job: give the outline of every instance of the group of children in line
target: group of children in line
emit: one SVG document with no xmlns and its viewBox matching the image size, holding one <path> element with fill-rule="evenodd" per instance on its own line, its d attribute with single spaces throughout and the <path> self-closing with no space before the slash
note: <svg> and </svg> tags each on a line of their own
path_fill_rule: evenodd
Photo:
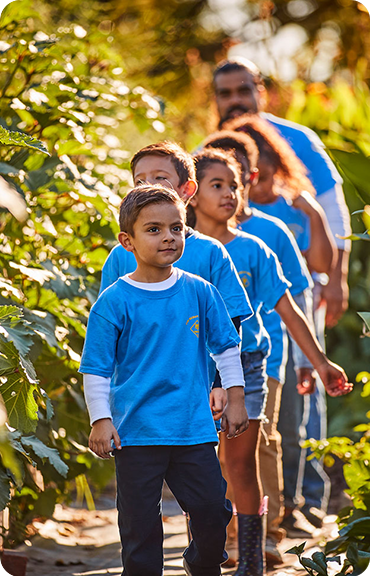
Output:
<svg viewBox="0 0 370 576">
<path fill-rule="evenodd" d="M 225 551 L 226 529 L 232 515 L 231 499 L 237 512 L 239 560 L 236 576 L 263 576 L 265 568 L 262 499 L 267 493 L 273 506 L 268 516 L 268 531 L 273 532 L 281 502 L 281 450 L 276 434 L 285 359 L 285 325 L 297 344 L 295 356 L 299 394 L 310 394 L 315 387 L 314 368 L 332 397 L 348 393 L 352 387 L 342 369 L 327 360 L 310 326 L 311 279 L 305 262 L 284 224 L 259 211 L 274 213 L 276 200 L 291 226 L 298 224 L 301 248 L 311 269 L 324 273 L 335 256 L 334 246 L 303 170 L 270 135 L 261 120 L 243 116 L 236 124 L 209 137 L 194 158 L 173 142 L 160 142 L 137 151 L 130 163 L 135 187 L 121 202 L 119 243 L 111 252 L 103 268 L 100 295 L 90 314 L 80 370 L 84 377 L 84 389 L 92 427 L 89 446 L 101 458 L 110 458 L 113 442 L 117 479 L 117 502 L 124 576 L 161 576 L 163 568 L 163 538 L 160 505 L 164 479 L 189 518 L 191 540 L 184 554 L 184 569 L 191 576 L 218 576 L 227 557 Z M 219 461 L 214 448 L 218 441 L 216 425 L 221 420 Z M 307 184 L 307 194 L 298 193 L 301 183 Z M 258 209 L 249 207 L 248 195 Z"/>
</svg>

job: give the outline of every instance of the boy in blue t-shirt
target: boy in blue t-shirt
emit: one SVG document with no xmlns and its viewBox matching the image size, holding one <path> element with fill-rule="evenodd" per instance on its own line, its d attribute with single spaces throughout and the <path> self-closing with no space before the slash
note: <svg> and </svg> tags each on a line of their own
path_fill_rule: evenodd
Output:
<svg viewBox="0 0 370 576">
<path fill-rule="evenodd" d="M 220 566 L 227 558 L 224 548 L 227 525 L 231 517 L 231 503 L 225 498 L 226 484 L 222 477 L 214 446 L 218 440 L 208 399 L 209 393 L 207 363 L 209 350 L 217 364 L 223 387 L 227 392 L 227 405 L 222 414 L 222 427 L 227 430 L 230 438 L 241 434 L 249 425 L 244 403 L 244 385 L 238 346 L 240 339 L 217 290 L 206 281 L 172 266 L 181 256 L 184 247 L 185 229 L 185 207 L 177 194 L 159 185 L 139 187 L 130 192 L 123 201 L 120 210 L 120 242 L 124 249 L 133 254 L 137 263 L 135 271 L 120 278 L 102 293 L 91 309 L 80 369 L 84 376 L 85 395 L 92 425 L 89 446 L 99 457 L 108 458 L 114 441 L 117 479 L 117 501 L 124 570 L 124 576 L 161 576 L 163 569 L 163 537 L 160 508 L 161 492 L 165 479 L 183 509 L 189 514 L 192 539 L 184 554 L 184 564 L 187 574 L 195 576 L 220 576 Z"/>
</svg>

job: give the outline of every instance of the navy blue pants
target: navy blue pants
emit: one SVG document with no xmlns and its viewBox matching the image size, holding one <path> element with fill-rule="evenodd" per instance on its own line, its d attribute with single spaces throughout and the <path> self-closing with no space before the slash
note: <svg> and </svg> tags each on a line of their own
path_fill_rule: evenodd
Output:
<svg viewBox="0 0 370 576">
<path fill-rule="evenodd" d="M 161 500 L 163 481 L 165 480 L 183 510 L 189 514 L 192 540 L 183 554 L 194 576 L 217 576 L 221 575 L 220 566 L 228 558 L 224 548 L 226 537 L 226 528 L 232 516 L 231 503 L 225 498 L 226 483 L 222 476 L 218 460 L 212 443 L 190 446 L 129 446 L 115 452 L 117 483 L 117 497 L 118 519 L 122 548 L 123 576 L 161 576 L 163 568 L 163 530 L 161 512 Z"/>
</svg>

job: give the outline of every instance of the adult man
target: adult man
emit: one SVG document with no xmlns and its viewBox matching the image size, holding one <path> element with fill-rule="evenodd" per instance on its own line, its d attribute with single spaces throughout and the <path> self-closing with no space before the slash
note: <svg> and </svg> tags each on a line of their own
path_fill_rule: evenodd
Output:
<svg viewBox="0 0 370 576">
<path fill-rule="evenodd" d="M 280 135 L 285 138 L 307 168 L 309 176 L 317 192 L 317 200 L 323 207 L 338 248 L 338 257 L 336 265 L 330 274 L 328 284 L 319 287 L 317 307 L 320 317 L 326 306 L 326 325 L 331 327 L 336 324 L 348 306 L 348 287 L 347 282 L 350 242 L 339 238 L 350 234 L 350 220 L 341 185 L 342 179 L 324 149 L 324 145 L 315 133 L 305 127 L 263 112 L 266 101 L 266 92 L 260 72 L 252 62 L 242 59 L 223 61 L 216 69 L 214 75 L 214 88 L 219 117 L 219 128 L 228 120 L 246 113 L 257 113 L 276 128 Z M 292 506 L 296 496 L 303 494 L 308 502 L 315 491 L 320 492 L 318 484 L 322 483 L 320 498 L 314 496 L 310 504 L 325 510 L 325 500 L 328 496 L 323 470 L 311 470 L 312 464 L 306 465 L 307 483 L 306 495 L 304 484 L 302 489 L 303 478 L 302 465 L 305 466 L 305 459 L 299 458 L 298 425 L 296 432 L 296 447 L 294 455 L 294 436 L 291 432 L 293 414 L 303 421 L 307 416 L 307 409 L 311 410 L 309 423 L 313 426 L 305 426 L 311 437 L 315 435 L 314 427 L 319 438 L 325 436 L 325 407 L 324 394 L 316 393 L 316 397 L 305 400 L 304 406 L 296 404 L 301 400 L 286 387 L 286 393 L 283 397 L 283 409 L 290 418 L 281 418 L 281 430 L 283 434 L 284 464 L 287 477 L 285 495 L 288 506 Z M 272 439 L 271 445 L 279 445 L 279 438 Z M 294 377 L 289 379 L 294 392 Z M 323 335 L 324 325 L 317 331 Z M 301 483 L 297 482 L 298 469 Z M 284 434 L 288 443 L 284 447 Z M 284 421 L 289 426 L 284 430 Z M 263 480 L 263 461 L 261 468 Z"/>
</svg>

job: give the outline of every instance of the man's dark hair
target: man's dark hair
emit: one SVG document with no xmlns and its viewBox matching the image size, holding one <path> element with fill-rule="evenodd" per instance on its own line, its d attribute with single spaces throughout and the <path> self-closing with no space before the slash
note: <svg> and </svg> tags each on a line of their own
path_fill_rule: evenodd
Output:
<svg viewBox="0 0 370 576">
<path fill-rule="evenodd" d="M 153 144 L 147 146 L 138 151 L 133 157 L 130 164 L 132 173 L 134 176 L 135 168 L 139 160 L 148 155 L 169 157 L 174 166 L 179 179 L 179 186 L 183 185 L 188 180 L 195 180 L 195 173 L 194 162 L 192 156 L 184 150 L 177 144 L 169 141 L 164 141 Z"/>
<path fill-rule="evenodd" d="M 253 139 L 246 134 L 234 132 L 230 130 L 222 130 L 212 134 L 208 137 L 206 139 L 203 144 L 204 148 L 215 148 L 229 151 L 238 152 L 244 156 L 247 159 L 250 171 L 257 167 L 258 157 L 259 155 L 257 146 Z"/>
<path fill-rule="evenodd" d="M 184 204 L 178 195 L 173 191 L 159 184 L 157 185 L 142 185 L 135 188 L 130 191 L 121 202 L 119 217 L 120 230 L 133 236 L 133 227 L 142 209 L 151 204 L 169 203 L 178 206 L 183 214 L 185 221 L 186 211 Z"/>
<path fill-rule="evenodd" d="M 247 71 L 252 77 L 255 84 L 258 85 L 263 85 L 263 79 L 260 71 L 254 63 L 242 57 L 238 58 L 224 60 L 219 63 L 214 71 L 213 78 L 214 81 L 219 74 L 226 74 L 232 72 L 243 70 Z"/>
</svg>

